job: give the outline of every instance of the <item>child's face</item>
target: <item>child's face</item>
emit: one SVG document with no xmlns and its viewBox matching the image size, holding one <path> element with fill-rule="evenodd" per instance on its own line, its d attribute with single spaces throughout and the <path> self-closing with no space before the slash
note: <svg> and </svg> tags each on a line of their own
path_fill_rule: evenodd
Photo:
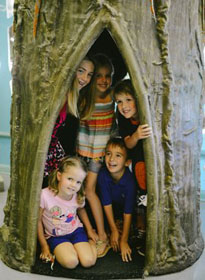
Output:
<svg viewBox="0 0 205 280">
<path fill-rule="evenodd" d="M 77 193 L 79 191 L 86 176 L 86 175 L 85 171 L 80 168 L 73 166 L 72 167 L 68 167 L 66 171 L 62 173 L 58 171 L 57 173 L 58 185 L 59 192 L 58 195 L 62 198 L 66 200 L 70 200 L 72 198 L 73 194 Z"/>
<path fill-rule="evenodd" d="M 117 106 L 119 111 L 124 117 L 128 119 L 129 118 L 134 118 L 137 114 L 137 110 L 135 101 L 133 97 L 128 93 L 126 93 L 122 92 L 122 93 L 117 94 L 115 98 L 116 100 Z"/>
<path fill-rule="evenodd" d="M 111 176 L 120 178 L 123 174 L 126 166 L 128 166 L 130 162 L 131 161 L 127 160 L 127 154 L 126 149 L 111 144 L 106 148 L 105 157 L 105 163 L 108 170 L 111 174 Z"/>
<path fill-rule="evenodd" d="M 83 60 L 78 68 L 76 72 L 76 78 L 78 82 L 78 88 L 79 90 L 86 86 L 90 81 L 93 75 L 94 71 L 94 65 L 91 61 L 87 60 Z"/>
<path fill-rule="evenodd" d="M 100 67 L 96 73 L 95 76 L 96 89 L 98 92 L 99 93 L 105 93 L 110 87 L 112 83 L 112 77 L 110 69 L 107 67 Z"/>
</svg>

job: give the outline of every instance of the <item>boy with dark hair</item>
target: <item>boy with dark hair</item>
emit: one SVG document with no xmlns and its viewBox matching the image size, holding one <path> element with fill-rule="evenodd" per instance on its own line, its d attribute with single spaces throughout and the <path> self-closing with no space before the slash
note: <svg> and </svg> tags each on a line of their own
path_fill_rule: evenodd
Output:
<svg viewBox="0 0 205 280">
<path fill-rule="evenodd" d="M 121 250 L 122 261 L 128 262 L 132 260 L 131 255 L 131 249 L 128 243 L 128 240 L 132 217 L 132 213 L 134 209 L 136 198 L 136 183 L 134 177 L 130 171 L 128 167 L 131 162 L 128 156 L 128 151 L 123 140 L 123 139 L 119 138 L 111 138 L 108 142 L 106 146 L 105 153 L 105 162 L 106 166 L 99 171 L 97 183 L 100 191 L 100 196 L 108 222 L 110 229 L 111 233 L 110 238 L 110 244 L 114 251 Z M 118 219 L 122 220 L 123 225 L 122 229 L 122 233 L 120 235 L 120 230 L 118 227 Z"/>
</svg>

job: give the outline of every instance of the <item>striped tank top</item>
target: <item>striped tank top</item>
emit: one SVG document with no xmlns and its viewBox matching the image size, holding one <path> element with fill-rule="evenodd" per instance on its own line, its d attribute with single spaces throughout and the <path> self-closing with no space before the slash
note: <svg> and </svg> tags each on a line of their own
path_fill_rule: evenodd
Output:
<svg viewBox="0 0 205 280">
<path fill-rule="evenodd" d="M 94 112 L 89 120 L 81 120 L 80 123 L 79 132 L 77 140 L 77 153 L 84 157 L 93 158 L 97 158 L 101 157 L 105 155 L 105 148 L 108 140 L 109 140 L 114 121 L 114 102 L 112 101 L 108 103 L 96 103 L 95 106 Z"/>
</svg>

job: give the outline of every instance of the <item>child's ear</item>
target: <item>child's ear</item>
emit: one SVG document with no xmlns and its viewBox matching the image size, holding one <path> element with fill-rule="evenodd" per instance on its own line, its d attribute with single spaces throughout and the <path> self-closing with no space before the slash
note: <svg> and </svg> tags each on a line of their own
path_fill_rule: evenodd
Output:
<svg viewBox="0 0 205 280">
<path fill-rule="evenodd" d="M 131 159 L 127 159 L 125 163 L 125 166 L 128 167 L 131 163 L 132 162 Z"/>
<path fill-rule="evenodd" d="M 57 171 L 57 180 L 60 181 L 61 177 L 62 173 L 61 175 L 61 172 Z"/>
</svg>

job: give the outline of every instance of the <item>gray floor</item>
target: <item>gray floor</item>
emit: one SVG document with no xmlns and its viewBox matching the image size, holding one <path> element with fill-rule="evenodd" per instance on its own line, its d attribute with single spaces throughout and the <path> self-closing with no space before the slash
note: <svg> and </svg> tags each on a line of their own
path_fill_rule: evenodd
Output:
<svg viewBox="0 0 205 280">
<path fill-rule="evenodd" d="M 148 280 L 154 280 L 158 279 L 163 280 L 204 280 L 205 278 L 205 249 L 204 251 L 200 258 L 195 264 L 181 272 L 171 274 L 167 275 L 152 277 L 148 277 Z M 0 260 L 0 280 L 36 280 L 64 280 L 67 278 L 56 277 L 42 276 L 34 274 L 27 273 L 23 273 L 12 269 L 8 267 L 2 262 Z M 7 191 L 9 184 L 9 175 L 3 174 L 2 175 L 2 176 L 4 180 L 5 190 L 4 192 L 0 192 L 0 226 L 2 225 L 3 221 L 3 208 L 6 202 L 7 192 Z M 205 240 L 205 202 L 201 202 L 201 211 L 202 229 L 203 235 Z"/>
</svg>

